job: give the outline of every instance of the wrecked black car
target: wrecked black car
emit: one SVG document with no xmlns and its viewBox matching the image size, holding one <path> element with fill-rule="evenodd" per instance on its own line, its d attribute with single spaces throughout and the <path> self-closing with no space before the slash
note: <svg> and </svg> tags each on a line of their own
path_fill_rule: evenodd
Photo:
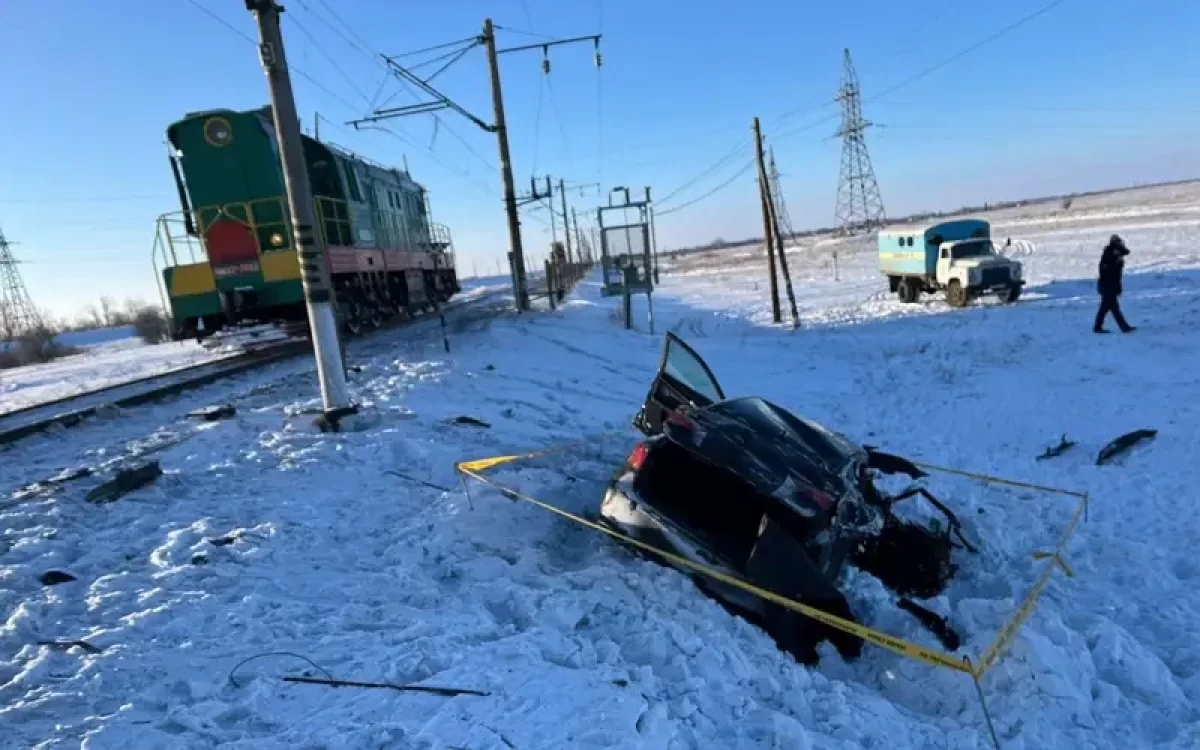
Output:
<svg viewBox="0 0 1200 750">
<path fill-rule="evenodd" d="M 760 397 L 727 398 L 705 361 L 680 338 L 668 332 L 657 374 L 633 425 L 649 438 L 638 444 L 607 485 L 599 520 L 624 535 L 848 620 L 856 619 L 837 581 L 849 564 L 878 577 L 889 588 L 902 596 L 931 597 L 943 590 L 955 570 L 951 560 L 952 532 L 961 530 L 952 512 L 921 488 L 888 496 L 877 490 L 873 478 L 880 473 L 926 476 L 909 461 L 855 443 L 817 423 L 799 417 Z M 733 586 L 696 574 L 696 584 L 732 611 L 763 627 L 781 647 L 806 664 L 816 662 L 816 644 L 827 638 L 846 659 L 859 655 L 863 641 Z M 932 528 L 896 517 L 891 505 L 916 494 L 922 494 L 946 515 L 949 523 Z M 906 599 L 900 603 L 956 648 L 957 637 L 931 612 Z"/>
</svg>

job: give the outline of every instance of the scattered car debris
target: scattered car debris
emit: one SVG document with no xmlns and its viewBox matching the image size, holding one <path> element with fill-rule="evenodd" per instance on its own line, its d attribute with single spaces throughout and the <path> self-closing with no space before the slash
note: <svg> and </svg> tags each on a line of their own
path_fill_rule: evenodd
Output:
<svg viewBox="0 0 1200 750">
<path fill-rule="evenodd" d="M 451 488 L 421 479 L 393 470 L 387 470 L 384 473 L 409 481 L 419 484 L 426 487 L 444 492 L 455 492 Z"/>
<path fill-rule="evenodd" d="M 90 476 L 93 472 L 92 467 L 83 466 L 78 467 L 68 468 L 63 469 L 56 474 L 45 480 L 50 483 L 62 483 L 73 480 Z"/>
<path fill-rule="evenodd" d="M 163 474 L 158 461 L 152 460 L 137 466 L 119 470 L 113 478 L 89 491 L 85 499 L 92 503 L 104 503 L 111 502 L 152 482 Z"/>
<path fill-rule="evenodd" d="M 228 404 L 212 405 L 204 407 L 188 412 L 187 416 L 196 419 L 201 419 L 207 421 L 215 421 L 232 417 L 236 415 L 236 408 Z"/>
<path fill-rule="evenodd" d="M 658 372 L 632 424 L 645 435 L 607 485 L 600 509 L 601 522 L 624 535 L 850 621 L 856 619 L 838 583 L 847 562 L 872 575 L 900 595 L 926 598 L 942 592 L 954 573 L 952 535 L 957 534 L 969 552 L 976 548 L 965 540 L 959 518 L 929 492 L 917 486 L 891 498 L 875 488 L 875 474 L 905 474 L 915 480 L 928 475 L 909 460 L 854 443 L 842 435 L 758 397 L 727 398 L 706 363 L 680 337 L 668 332 Z M 816 644 L 827 639 L 848 659 L 860 653 L 864 641 L 730 585 L 697 576 L 697 585 L 730 609 L 761 625 L 779 645 L 805 664 L 816 662 Z M 893 511 L 895 503 L 921 494 L 946 516 L 947 523 L 928 526 L 899 518 Z"/>
<path fill-rule="evenodd" d="M 368 682 L 307 677 L 282 677 L 283 682 L 323 685 L 334 687 L 355 687 L 389 689 L 404 692 L 420 692 L 433 694 L 446 697 L 452 697 L 464 695 L 489 696 L 490 692 L 471 689 L 415 685 L 406 685 L 382 682 Z"/>
<path fill-rule="evenodd" d="M 486 422 L 470 416 L 463 415 L 457 417 L 452 420 L 453 425 L 454 424 L 474 426 L 482 428 L 491 428 L 490 424 Z"/>
<path fill-rule="evenodd" d="M 76 576 L 57 570 L 50 570 L 40 575 L 38 581 L 45 586 L 52 586 L 70 582 L 77 580 Z"/>
<path fill-rule="evenodd" d="M 875 446 L 866 445 L 862 446 L 870 455 L 872 468 L 887 474 L 906 474 L 914 480 L 929 476 L 927 472 L 923 471 L 910 460 L 880 451 Z"/>
<path fill-rule="evenodd" d="M 1057 445 L 1048 448 L 1034 460 L 1040 461 L 1060 456 L 1077 444 L 1075 441 L 1068 441 L 1064 433 Z"/>
<path fill-rule="evenodd" d="M 39 640 L 35 642 L 38 645 L 64 650 L 76 647 L 80 648 L 88 653 L 95 654 L 103 653 L 103 649 L 95 646 L 82 640 L 68 640 L 64 641 L 52 640 Z"/>
<path fill-rule="evenodd" d="M 961 644 L 961 639 L 957 632 L 949 626 L 947 618 L 920 605 L 907 598 L 899 598 L 896 605 L 912 614 L 927 628 L 931 631 L 948 650 L 953 651 L 957 650 Z"/>
<path fill-rule="evenodd" d="M 1125 434 L 1113 440 L 1100 450 L 1096 460 L 1096 465 L 1102 465 L 1128 451 L 1138 443 L 1155 438 L 1158 431 L 1154 429 L 1140 429 Z"/>
</svg>

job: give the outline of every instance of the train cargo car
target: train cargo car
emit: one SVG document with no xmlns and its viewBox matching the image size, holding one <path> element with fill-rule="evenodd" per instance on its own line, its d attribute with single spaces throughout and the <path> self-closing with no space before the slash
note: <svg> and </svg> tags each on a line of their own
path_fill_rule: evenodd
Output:
<svg viewBox="0 0 1200 750">
<path fill-rule="evenodd" d="M 228 327 L 306 319 L 306 313 L 271 109 L 267 107 L 251 111 L 214 110 L 189 114 L 167 128 L 171 168 L 182 207 L 158 218 L 154 258 L 171 311 L 175 338 L 200 337 Z M 324 240 L 341 325 L 351 332 L 378 325 L 387 317 L 426 309 L 460 291 L 450 233 L 444 226 L 431 222 L 428 192 L 405 170 L 386 167 L 337 146 L 304 135 L 303 146 L 315 205 L 316 225 Z"/>
</svg>

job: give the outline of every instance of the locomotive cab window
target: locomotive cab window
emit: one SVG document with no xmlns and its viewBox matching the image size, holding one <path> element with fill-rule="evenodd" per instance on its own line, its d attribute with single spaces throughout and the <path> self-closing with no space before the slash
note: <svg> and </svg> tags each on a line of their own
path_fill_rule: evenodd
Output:
<svg viewBox="0 0 1200 750">
<path fill-rule="evenodd" d="M 363 196 L 360 190 L 356 174 L 353 165 L 349 161 L 341 160 L 346 178 L 349 194 L 352 201 L 360 203 L 363 202 Z"/>
</svg>

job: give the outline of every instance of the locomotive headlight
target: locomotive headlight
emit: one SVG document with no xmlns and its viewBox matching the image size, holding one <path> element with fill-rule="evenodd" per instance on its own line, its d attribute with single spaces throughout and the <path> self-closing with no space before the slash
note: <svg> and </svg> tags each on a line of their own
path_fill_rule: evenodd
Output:
<svg viewBox="0 0 1200 750">
<path fill-rule="evenodd" d="M 284 246 L 284 238 L 282 234 L 276 232 L 271 235 L 269 239 L 270 244 L 274 247 L 278 248 Z"/>
<path fill-rule="evenodd" d="M 223 117 L 216 116 L 210 118 L 204 123 L 203 130 L 204 138 L 211 145 L 217 147 L 223 147 L 229 145 L 232 141 L 232 130 L 231 125 L 227 119 Z"/>
</svg>

